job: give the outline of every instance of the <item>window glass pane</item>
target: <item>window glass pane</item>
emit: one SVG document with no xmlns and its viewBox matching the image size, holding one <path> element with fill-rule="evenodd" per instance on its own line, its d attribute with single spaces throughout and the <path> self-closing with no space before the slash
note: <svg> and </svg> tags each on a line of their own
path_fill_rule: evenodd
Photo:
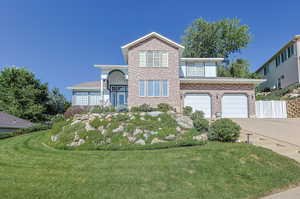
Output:
<svg viewBox="0 0 300 199">
<path fill-rule="evenodd" d="M 168 67 L 168 52 L 161 52 L 161 67 Z"/>
<path fill-rule="evenodd" d="M 154 82 L 154 96 L 160 96 L 160 81 L 156 80 Z"/>
<path fill-rule="evenodd" d="M 204 76 L 204 64 L 202 63 L 188 63 L 187 66 L 187 76 Z"/>
<path fill-rule="evenodd" d="M 139 96 L 145 96 L 145 81 L 143 80 L 139 80 Z"/>
<path fill-rule="evenodd" d="M 153 86 L 154 81 L 153 80 L 149 80 L 148 83 L 147 88 L 148 94 L 147 92 L 148 96 L 154 96 L 154 84 Z"/>
<path fill-rule="evenodd" d="M 100 92 L 89 92 L 89 95 L 93 96 L 97 96 L 100 95 Z"/>
<path fill-rule="evenodd" d="M 158 51 L 153 51 L 154 53 L 154 66 L 156 67 L 160 67 L 160 52 Z"/>
<path fill-rule="evenodd" d="M 148 63 L 146 63 L 148 67 L 153 67 L 153 51 L 147 51 L 146 58 L 146 62 Z"/>
<path fill-rule="evenodd" d="M 139 66 L 141 67 L 145 67 L 146 65 L 146 52 L 144 51 L 140 52 L 139 53 Z"/>
<path fill-rule="evenodd" d="M 162 83 L 163 84 L 162 87 L 162 96 L 168 96 L 168 80 L 163 80 Z"/>
</svg>

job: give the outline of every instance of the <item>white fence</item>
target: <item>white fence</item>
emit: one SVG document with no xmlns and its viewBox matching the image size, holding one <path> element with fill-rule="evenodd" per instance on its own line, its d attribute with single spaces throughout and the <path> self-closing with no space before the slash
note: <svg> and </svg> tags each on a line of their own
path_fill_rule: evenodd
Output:
<svg viewBox="0 0 300 199">
<path fill-rule="evenodd" d="M 259 118 L 287 118 L 287 112 L 286 101 L 256 101 L 256 117 Z"/>
</svg>

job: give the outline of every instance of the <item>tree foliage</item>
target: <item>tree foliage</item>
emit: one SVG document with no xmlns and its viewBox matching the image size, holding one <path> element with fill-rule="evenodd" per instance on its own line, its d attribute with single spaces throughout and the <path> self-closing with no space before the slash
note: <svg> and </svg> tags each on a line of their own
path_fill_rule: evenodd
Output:
<svg viewBox="0 0 300 199">
<path fill-rule="evenodd" d="M 24 68 L 9 67 L 5 67 L 0 74 L 0 110 L 11 114 L 21 118 L 27 119 L 33 121 L 39 121 L 45 119 L 45 106 L 48 100 L 48 88 L 47 84 L 40 83 L 40 80 L 36 79 L 34 74 L 28 71 Z"/>
<path fill-rule="evenodd" d="M 58 89 L 54 89 L 50 92 L 48 91 L 48 87 L 47 83 L 41 83 L 41 81 L 35 77 L 33 73 L 24 68 L 10 67 L 6 67 L 0 71 L 0 111 L 4 111 L 11 114 L 21 118 L 29 120 L 34 122 L 43 121 L 48 119 L 48 115 L 53 115 L 64 112 L 68 108 L 69 104 L 62 94 L 60 93 Z"/>
<path fill-rule="evenodd" d="M 235 18 L 233 19 L 224 19 L 219 21 L 213 22 L 209 22 L 201 18 L 197 19 L 187 28 L 183 37 L 183 45 L 185 46 L 184 55 L 186 57 L 201 57 L 205 58 L 210 57 L 222 57 L 226 58 L 232 53 L 240 52 L 241 49 L 247 47 L 250 40 L 249 26 L 245 25 L 241 25 L 239 20 Z"/>
<path fill-rule="evenodd" d="M 47 113 L 51 115 L 59 114 L 63 114 L 70 106 L 71 105 L 70 102 L 67 101 L 63 94 L 61 94 L 58 88 L 53 88 L 49 93 L 48 97 L 49 99 L 47 103 Z"/>
<path fill-rule="evenodd" d="M 218 76 L 222 77 L 226 77 L 243 78 L 257 79 L 261 78 L 260 75 L 250 72 L 249 66 L 250 68 L 250 66 L 247 60 L 243 59 L 236 59 L 236 60 L 230 63 L 229 66 L 219 66 L 218 69 Z"/>
</svg>

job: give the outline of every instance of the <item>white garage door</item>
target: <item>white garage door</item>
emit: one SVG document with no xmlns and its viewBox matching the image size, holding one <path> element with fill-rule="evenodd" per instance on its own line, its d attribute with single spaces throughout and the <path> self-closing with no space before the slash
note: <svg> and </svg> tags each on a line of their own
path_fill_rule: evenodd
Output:
<svg viewBox="0 0 300 199">
<path fill-rule="evenodd" d="M 186 94 L 184 100 L 184 106 L 191 106 L 193 109 L 193 111 L 200 110 L 198 111 L 203 111 L 205 115 L 203 115 L 207 118 L 210 118 L 211 116 L 211 97 L 207 94 Z"/>
<path fill-rule="evenodd" d="M 242 94 L 225 94 L 222 98 L 222 117 L 225 118 L 248 118 L 248 100 L 246 95 Z"/>
</svg>

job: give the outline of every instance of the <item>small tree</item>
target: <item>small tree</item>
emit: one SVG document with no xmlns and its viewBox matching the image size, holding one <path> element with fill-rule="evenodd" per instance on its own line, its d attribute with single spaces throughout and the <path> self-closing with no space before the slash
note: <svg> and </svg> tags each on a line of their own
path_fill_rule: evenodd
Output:
<svg viewBox="0 0 300 199">
<path fill-rule="evenodd" d="M 49 93 L 48 99 L 49 97 L 49 99 L 47 103 L 47 113 L 51 115 L 59 114 L 63 114 L 70 106 L 70 102 L 67 101 L 63 94 L 61 94 L 58 88 L 53 88 Z"/>
</svg>

